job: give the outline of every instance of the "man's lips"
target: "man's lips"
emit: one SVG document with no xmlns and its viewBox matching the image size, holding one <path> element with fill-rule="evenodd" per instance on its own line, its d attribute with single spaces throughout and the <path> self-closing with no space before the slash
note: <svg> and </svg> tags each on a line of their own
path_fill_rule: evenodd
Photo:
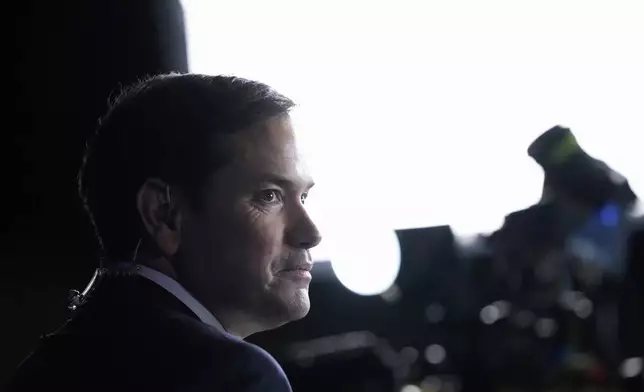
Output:
<svg viewBox="0 0 644 392">
<path fill-rule="evenodd" d="M 311 271 L 313 267 L 313 263 L 311 262 L 305 261 L 307 262 L 301 262 L 293 266 L 289 266 L 285 268 L 283 268 L 278 272 L 297 271 L 304 271 L 309 272 Z"/>
<path fill-rule="evenodd" d="M 313 266 L 313 264 L 311 263 L 304 263 L 299 265 L 294 269 L 299 270 L 301 270 L 310 272 L 312 270 Z"/>
<path fill-rule="evenodd" d="M 312 263 L 303 263 L 291 268 L 286 268 L 279 271 L 278 275 L 293 277 L 307 279 L 311 279 L 311 272 L 313 265 Z"/>
</svg>

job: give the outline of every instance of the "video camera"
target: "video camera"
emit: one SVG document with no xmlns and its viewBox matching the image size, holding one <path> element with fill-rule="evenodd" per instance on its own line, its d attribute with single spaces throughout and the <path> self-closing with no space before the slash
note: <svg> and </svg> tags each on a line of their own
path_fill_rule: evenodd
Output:
<svg viewBox="0 0 644 392">
<path fill-rule="evenodd" d="M 488 370 L 500 374 L 508 374 L 508 366 L 517 361 L 510 350 L 501 350 L 501 339 L 514 339 L 522 345 L 521 353 L 528 351 L 538 353 L 548 346 L 551 351 L 540 364 L 535 363 L 528 374 L 540 373 L 543 379 L 566 368 L 575 368 L 575 361 L 582 363 L 577 354 L 590 355 L 584 359 L 589 368 L 584 370 L 589 374 L 601 370 L 604 374 L 615 373 L 620 359 L 617 347 L 617 299 L 626 269 L 626 246 L 632 226 L 631 213 L 638 199 L 626 179 L 603 162 L 591 156 L 582 149 L 570 129 L 556 126 L 543 133 L 528 147 L 528 153 L 544 170 L 543 192 L 540 202 L 526 209 L 507 215 L 503 226 L 483 241 L 487 256 L 472 273 L 472 284 L 479 287 L 482 340 L 498 348 L 480 351 L 481 363 L 499 363 L 499 368 Z M 539 325 L 547 322 L 557 326 L 557 332 L 546 335 L 539 332 Z M 486 309 L 498 318 L 483 317 Z M 507 304 L 503 311 L 494 304 Z"/>
</svg>

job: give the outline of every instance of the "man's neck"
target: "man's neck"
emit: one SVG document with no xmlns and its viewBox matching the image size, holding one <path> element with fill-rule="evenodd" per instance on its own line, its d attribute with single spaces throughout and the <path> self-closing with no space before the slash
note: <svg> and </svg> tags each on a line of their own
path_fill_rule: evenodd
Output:
<svg viewBox="0 0 644 392">
<path fill-rule="evenodd" d="M 242 312 L 232 309 L 227 309 L 223 307 L 215 306 L 211 303 L 207 303 L 196 297 L 194 293 L 190 293 L 205 307 L 213 314 L 222 325 L 227 332 L 241 339 L 245 339 L 249 335 L 265 330 L 255 322 L 248 321 L 250 318 Z M 173 279 L 182 285 L 177 273 L 171 262 L 164 257 L 147 257 L 143 255 L 135 262 L 155 270 Z M 190 291 L 189 287 L 186 287 L 186 290 Z"/>
<path fill-rule="evenodd" d="M 244 312 L 234 309 L 218 308 L 216 312 L 218 318 L 224 327 L 228 332 L 241 339 L 245 339 L 247 337 L 256 333 L 264 331 L 272 328 L 267 328 L 262 324 L 257 322 L 250 316 Z"/>
<path fill-rule="evenodd" d="M 140 264 L 160 272 L 178 282 L 178 277 L 176 272 L 170 261 L 163 257 L 142 257 L 135 262 L 138 264 Z"/>
</svg>

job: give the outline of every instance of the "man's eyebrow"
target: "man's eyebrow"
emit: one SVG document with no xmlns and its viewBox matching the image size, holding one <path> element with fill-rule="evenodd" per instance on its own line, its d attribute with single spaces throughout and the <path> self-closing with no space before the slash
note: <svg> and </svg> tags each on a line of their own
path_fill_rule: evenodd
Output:
<svg viewBox="0 0 644 392">
<path fill-rule="evenodd" d="M 300 184 L 303 185 L 303 189 L 310 190 L 315 184 L 312 180 L 308 179 L 303 179 L 301 180 L 296 178 L 288 177 L 273 173 L 258 173 L 257 178 L 260 181 L 273 183 L 281 187 L 286 188 L 296 188 L 300 187 Z"/>
</svg>

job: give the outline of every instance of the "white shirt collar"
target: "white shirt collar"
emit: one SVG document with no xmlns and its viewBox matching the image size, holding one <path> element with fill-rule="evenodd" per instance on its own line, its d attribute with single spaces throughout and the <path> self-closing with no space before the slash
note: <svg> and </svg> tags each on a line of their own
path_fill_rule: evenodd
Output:
<svg viewBox="0 0 644 392">
<path fill-rule="evenodd" d="M 180 283 L 166 275 L 158 271 L 143 265 L 137 264 L 135 267 L 137 274 L 154 282 L 163 288 L 178 299 L 186 306 L 203 322 L 213 327 L 222 332 L 226 332 L 222 325 L 211 312 L 207 309 L 184 288 Z"/>
</svg>

